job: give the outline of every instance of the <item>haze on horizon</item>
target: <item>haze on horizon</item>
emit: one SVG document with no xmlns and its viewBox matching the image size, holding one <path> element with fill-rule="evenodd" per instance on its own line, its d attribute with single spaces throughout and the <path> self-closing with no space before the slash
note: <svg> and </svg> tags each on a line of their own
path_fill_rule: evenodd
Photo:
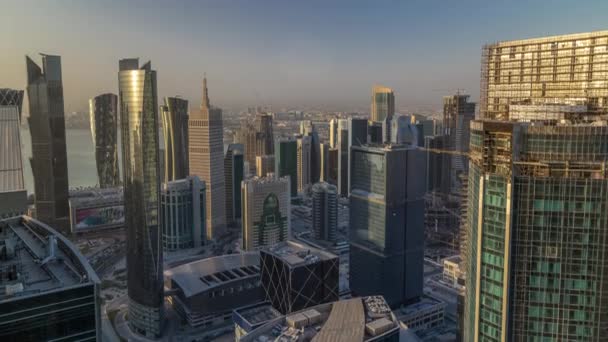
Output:
<svg viewBox="0 0 608 342">
<path fill-rule="evenodd" d="M 484 1 L 325 1 L 233 0 L 185 1 L 138 0 L 134 1 L 68 1 L 2 0 L 0 19 L 0 39 L 2 46 L 0 57 L 0 87 L 25 89 L 25 54 L 39 61 L 38 52 L 61 55 L 66 112 L 88 110 L 88 99 L 104 92 L 117 93 L 118 59 L 137 56 L 144 62 L 149 59 L 158 73 L 159 97 L 179 95 L 189 100 L 191 108 L 200 106 L 202 74 L 207 72 L 211 104 L 233 111 L 256 105 L 271 105 L 273 109 L 314 107 L 332 110 L 368 110 L 372 84 L 383 84 L 394 89 L 398 111 L 417 110 L 440 110 L 442 96 L 454 93 L 459 89 L 477 101 L 479 94 L 479 69 L 482 44 L 495 41 L 608 29 L 608 2 L 604 1 L 509 1 L 499 3 Z"/>
</svg>

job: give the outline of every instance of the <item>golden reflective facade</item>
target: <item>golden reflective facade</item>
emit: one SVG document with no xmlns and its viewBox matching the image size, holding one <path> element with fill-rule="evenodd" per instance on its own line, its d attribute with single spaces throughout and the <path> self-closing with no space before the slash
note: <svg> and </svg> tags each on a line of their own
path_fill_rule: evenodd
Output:
<svg viewBox="0 0 608 342">
<path fill-rule="evenodd" d="M 508 119 L 508 105 L 525 101 L 536 103 L 587 103 L 591 112 L 598 114 L 608 114 L 608 30 L 595 32 L 547 37 L 541 38 L 501 42 L 484 46 L 482 52 L 482 62 L 480 96 L 480 113 L 482 118 L 497 119 Z"/>
</svg>

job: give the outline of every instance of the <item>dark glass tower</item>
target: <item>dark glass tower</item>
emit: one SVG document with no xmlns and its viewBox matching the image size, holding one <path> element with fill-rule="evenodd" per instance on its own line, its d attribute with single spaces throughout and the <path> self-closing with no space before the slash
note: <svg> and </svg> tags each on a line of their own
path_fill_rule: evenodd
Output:
<svg viewBox="0 0 608 342">
<path fill-rule="evenodd" d="M 241 182 L 244 177 L 244 148 L 242 144 L 229 144 L 224 160 L 225 184 L 226 198 L 226 220 L 227 224 L 232 225 L 241 218 L 241 194 L 240 196 Z"/>
<path fill-rule="evenodd" d="M 338 238 L 338 197 L 337 188 L 333 185 L 323 182 L 313 185 L 312 190 L 312 228 L 313 234 L 316 239 L 335 242 Z"/>
<path fill-rule="evenodd" d="M 97 96 L 89 101 L 90 118 L 92 138 L 95 148 L 95 154 L 98 177 L 100 188 L 115 187 L 120 184 L 119 172 L 117 139 L 118 135 L 118 114 L 117 105 L 118 99 L 117 95 L 108 93 Z"/>
<path fill-rule="evenodd" d="M 188 101 L 177 97 L 169 97 L 164 99 L 164 105 L 160 106 L 161 113 L 164 141 L 164 182 L 167 182 L 186 178 L 189 174 L 188 145 Z"/>
<path fill-rule="evenodd" d="M 425 184 L 424 155 L 421 151 L 403 146 L 365 147 L 352 146 L 350 202 L 350 288 L 356 296 L 382 295 L 392 307 L 417 301 L 422 292 L 423 278 L 424 226 L 424 200 Z"/>
<path fill-rule="evenodd" d="M 69 233 L 68 173 L 65 131 L 64 108 L 61 63 L 61 56 L 42 55 L 42 68 L 26 56 L 27 76 L 27 89 L 30 112 L 28 120 L 31 135 L 32 149 L 31 163 L 34 180 L 36 217 L 41 221 L 61 231 L 65 234 Z"/>
<path fill-rule="evenodd" d="M 152 337 L 161 335 L 163 317 L 163 265 L 161 239 L 161 226 L 159 222 L 159 194 L 160 190 L 159 169 L 158 115 L 156 71 L 152 70 L 150 61 L 140 67 L 138 59 L 124 59 L 119 61 L 119 93 L 120 99 L 125 215 L 125 226 L 127 233 L 127 260 L 129 308 L 129 324 L 133 330 L 143 335 Z"/>
<path fill-rule="evenodd" d="M 278 177 L 288 176 L 290 179 L 290 191 L 291 197 L 297 196 L 297 189 L 298 185 L 297 178 L 297 141 L 293 139 L 285 139 L 279 139 L 276 143 L 275 168 L 275 172 Z"/>
</svg>

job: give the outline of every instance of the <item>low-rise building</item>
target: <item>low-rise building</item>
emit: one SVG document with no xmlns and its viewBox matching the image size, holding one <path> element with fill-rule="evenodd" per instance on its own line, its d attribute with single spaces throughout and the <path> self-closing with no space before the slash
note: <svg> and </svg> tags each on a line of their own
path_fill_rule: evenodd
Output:
<svg viewBox="0 0 608 342">
<path fill-rule="evenodd" d="M 0 341 L 73 341 L 101 341 L 100 290 L 100 280 L 86 259 L 70 241 L 50 226 L 24 215 L 0 220 Z"/>
<path fill-rule="evenodd" d="M 273 308 L 271 304 L 267 302 L 260 303 L 240 308 L 233 311 L 232 318 L 235 329 L 235 341 L 240 341 L 240 339 L 252 331 L 272 320 L 273 320 L 282 316 L 282 314 Z"/>
<path fill-rule="evenodd" d="M 264 298 L 260 282 L 260 260 L 258 252 L 248 253 L 223 255 L 199 260 L 178 266 L 165 271 L 165 287 L 172 293 L 169 299 L 175 309 L 186 322 L 192 327 L 217 326 L 229 323 L 233 310 L 241 307 L 262 302 Z"/>
<path fill-rule="evenodd" d="M 422 296 L 418 302 L 405 306 L 397 310 L 396 311 L 398 319 L 406 325 L 411 330 L 415 332 L 424 331 L 440 326 L 444 324 L 444 318 L 446 303 L 431 297 L 426 296 Z"/>
<path fill-rule="evenodd" d="M 122 187 L 106 188 L 95 188 L 76 189 L 69 192 L 70 224 L 72 234 L 89 232 L 104 229 L 123 228 L 125 223 L 124 210 L 124 203 L 123 199 L 124 195 Z"/>
</svg>

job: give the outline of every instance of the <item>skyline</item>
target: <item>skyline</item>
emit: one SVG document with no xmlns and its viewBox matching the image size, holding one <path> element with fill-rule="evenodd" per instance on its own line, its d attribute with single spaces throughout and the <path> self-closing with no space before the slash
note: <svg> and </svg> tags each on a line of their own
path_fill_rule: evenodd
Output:
<svg viewBox="0 0 608 342">
<path fill-rule="evenodd" d="M 253 105 L 271 105 L 273 109 L 312 107 L 334 110 L 368 110 L 372 84 L 383 84 L 395 90 L 397 112 L 425 109 L 440 111 L 442 97 L 461 89 L 477 103 L 479 96 L 479 65 L 482 45 L 497 41 L 601 30 L 604 26 L 607 3 L 588 1 L 583 4 L 558 1 L 547 10 L 541 1 L 526 5 L 526 12 L 511 2 L 491 5 L 476 1 L 462 1 L 455 5 L 436 1 L 405 3 L 385 2 L 348 2 L 348 9 L 339 1 L 326 4 L 321 2 L 287 3 L 272 0 L 252 3 L 241 1 L 182 1 L 177 4 L 154 1 L 137 1 L 124 4 L 116 1 L 58 2 L 10 1 L 2 7 L 7 16 L 0 34 L 6 48 L 0 59 L 3 77 L 2 87 L 25 89 L 24 56 L 43 52 L 62 56 L 65 94 L 66 112 L 87 112 L 88 99 L 105 92 L 117 93 L 117 60 L 134 56 L 152 60 L 159 72 L 159 98 L 177 95 L 189 100 L 193 109 L 198 107 L 199 91 L 204 71 L 213 85 L 213 104 L 233 112 Z"/>
</svg>

